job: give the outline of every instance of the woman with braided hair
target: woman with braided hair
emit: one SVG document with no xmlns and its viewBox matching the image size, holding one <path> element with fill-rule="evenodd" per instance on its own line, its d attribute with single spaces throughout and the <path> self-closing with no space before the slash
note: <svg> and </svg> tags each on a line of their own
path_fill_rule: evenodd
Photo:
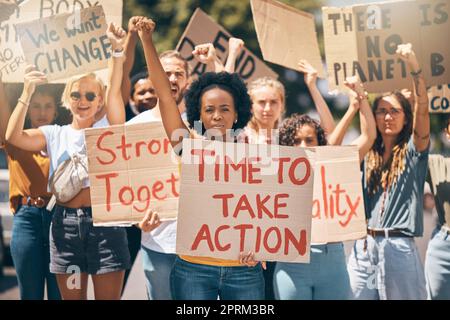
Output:
<svg viewBox="0 0 450 320">
<path fill-rule="evenodd" d="M 356 299 L 426 299 L 424 271 L 414 239 L 423 235 L 423 194 L 428 160 L 430 128 L 426 87 L 420 66 L 410 44 L 398 45 L 397 54 L 407 65 L 413 78 L 413 90 L 415 104 L 413 110 L 407 99 L 399 92 L 389 93 L 376 98 L 373 104 L 373 112 L 376 118 L 377 138 L 364 163 L 363 181 L 366 216 L 368 220 L 368 238 L 356 241 L 349 259 L 348 266 L 353 294 Z"/>
</svg>

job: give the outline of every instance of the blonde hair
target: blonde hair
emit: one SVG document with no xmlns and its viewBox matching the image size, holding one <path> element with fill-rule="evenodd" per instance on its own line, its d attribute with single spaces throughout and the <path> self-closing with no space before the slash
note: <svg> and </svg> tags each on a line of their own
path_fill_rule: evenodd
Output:
<svg viewBox="0 0 450 320">
<path fill-rule="evenodd" d="M 284 113 L 285 109 L 285 88 L 283 84 L 279 81 L 272 77 L 265 76 L 267 77 L 262 77 L 255 80 L 248 84 L 248 92 L 253 102 L 254 99 L 254 91 L 260 88 L 269 87 L 275 89 L 278 93 L 280 97 L 282 105 L 283 111 L 279 119 L 275 123 L 275 128 L 277 128 L 281 118 L 283 118 Z M 249 127 L 257 132 L 259 131 L 259 127 L 257 121 L 253 115 L 248 124 Z"/>
<path fill-rule="evenodd" d="M 101 96 L 104 102 L 106 88 L 102 80 L 94 73 L 86 73 L 86 74 L 74 76 L 68 81 L 64 89 L 61 100 L 63 108 L 64 107 L 70 110 L 70 105 L 71 101 L 70 94 L 71 94 L 73 85 L 78 82 L 84 79 L 91 79 L 97 82 L 98 86 L 99 96 Z"/>
</svg>

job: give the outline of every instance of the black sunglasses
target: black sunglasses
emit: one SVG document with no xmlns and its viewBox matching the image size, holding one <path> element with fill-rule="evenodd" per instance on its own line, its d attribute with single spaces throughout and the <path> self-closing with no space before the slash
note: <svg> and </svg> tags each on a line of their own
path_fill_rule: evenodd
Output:
<svg viewBox="0 0 450 320">
<path fill-rule="evenodd" d="M 91 102 L 95 100 L 97 96 L 94 92 L 86 92 L 84 95 L 87 101 Z M 83 95 L 79 92 L 75 91 L 76 92 L 71 92 L 70 96 L 72 100 L 77 101 L 79 101 Z"/>
</svg>

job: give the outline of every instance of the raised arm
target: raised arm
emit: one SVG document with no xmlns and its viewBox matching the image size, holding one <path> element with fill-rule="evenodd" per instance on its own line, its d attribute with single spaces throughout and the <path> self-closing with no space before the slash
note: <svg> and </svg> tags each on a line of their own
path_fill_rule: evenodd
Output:
<svg viewBox="0 0 450 320">
<path fill-rule="evenodd" d="M 150 19 L 144 18 L 142 19 L 136 19 L 135 23 L 138 29 L 138 33 L 142 42 L 146 63 L 150 71 L 150 78 L 155 87 L 156 92 L 159 99 L 159 107 L 163 123 L 166 133 L 174 148 L 180 145 L 180 143 L 185 135 L 179 135 L 176 138 L 176 134 L 182 129 L 184 133 L 188 133 L 188 130 L 183 121 L 175 100 L 172 95 L 170 83 L 159 59 L 152 37 L 155 26 L 155 23 Z"/>
<path fill-rule="evenodd" d="M 135 59 L 136 45 L 138 40 L 138 36 L 136 26 L 132 22 L 132 17 L 128 24 L 128 31 L 127 36 L 125 42 L 125 59 L 123 67 L 122 87 L 121 89 L 123 102 L 126 104 L 129 102 L 131 89 L 131 85 L 130 74 L 134 64 Z"/>
<path fill-rule="evenodd" d="M 319 114 L 321 125 L 327 135 L 331 134 L 335 128 L 335 122 L 328 106 L 322 96 L 316 85 L 317 75 L 317 71 L 309 62 L 305 60 L 301 60 L 298 65 L 299 67 L 299 71 L 304 73 L 304 79 L 307 86 L 313 99 L 316 108 Z"/>
<path fill-rule="evenodd" d="M 34 151 L 36 152 L 45 149 L 46 145 L 46 140 L 42 131 L 38 129 L 32 129 L 24 130 L 25 119 L 31 99 L 37 85 L 48 82 L 45 74 L 36 70 L 35 66 L 27 66 L 24 81 L 24 88 L 16 106 L 9 119 L 6 132 L 6 141 L 22 149 L 29 151 Z"/>
<path fill-rule="evenodd" d="M 348 109 L 344 115 L 338 123 L 333 131 L 327 138 L 329 145 L 341 145 L 343 141 L 345 134 L 347 131 L 355 116 L 358 112 L 360 108 L 360 103 L 353 94 L 350 94 L 350 103 Z"/>
<path fill-rule="evenodd" d="M 234 73 L 235 71 L 235 66 L 236 60 L 244 46 L 244 41 L 238 38 L 234 38 L 232 37 L 230 38 L 229 39 L 229 47 L 227 60 L 225 66 L 225 71 L 229 73 Z"/>
<path fill-rule="evenodd" d="M 352 99 L 358 100 L 360 107 L 359 106 L 360 114 L 360 128 L 361 132 L 360 136 L 351 143 L 353 145 L 357 145 L 359 152 L 360 162 L 363 161 L 365 156 L 371 148 L 376 138 L 377 133 L 376 130 L 376 123 L 365 92 L 363 85 L 357 77 L 350 77 L 346 79 L 345 85 L 350 89 L 350 94 L 352 95 Z"/>
<path fill-rule="evenodd" d="M 8 102 L 7 96 L 6 96 L 3 83 L 1 79 L 0 80 L 0 147 L 4 144 L 6 140 L 5 136 L 9 118 L 11 113 L 10 106 Z"/>
<path fill-rule="evenodd" d="M 422 71 L 420 67 L 419 63 L 410 43 L 399 45 L 396 52 L 399 57 L 407 64 L 413 79 L 413 90 L 415 105 L 414 103 L 413 126 L 413 142 L 418 152 L 424 151 L 428 147 L 430 139 L 430 129 L 429 104 L 426 86 Z"/>
<path fill-rule="evenodd" d="M 106 112 L 109 123 L 112 125 L 125 123 L 125 108 L 121 92 L 121 85 L 123 72 L 124 54 L 124 44 L 126 36 L 126 32 L 121 27 L 117 26 L 113 23 L 110 23 L 107 31 L 107 35 L 112 45 L 112 57 L 109 62 L 109 82 L 106 94 Z"/>
<path fill-rule="evenodd" d="M 207 68 L 213 69 L 215 73 L 223 72 L 224 70 L 224 66 L 223 64 L 217 56 L 216 51 L 212 43 L 207 43 L 205 44 L 197 45 L 192 53 L 196 59 L 200 61 L 201 63 L 205 64 L 209 67 Z"/>
</svg>

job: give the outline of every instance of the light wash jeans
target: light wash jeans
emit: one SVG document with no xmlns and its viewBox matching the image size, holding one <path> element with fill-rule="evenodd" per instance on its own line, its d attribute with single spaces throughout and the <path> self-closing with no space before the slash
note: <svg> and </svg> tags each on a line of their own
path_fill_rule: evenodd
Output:
<svg viewBox="0 0 450 320">
<path fill-rule="evenodd" d="M 427 284 L 428 298 L 434 300 L 450 300 L 450 235 L 445 230 L 441 230 L 441 227 L 437 227 L 434 231 L 428 246 L 425 262 L 425 273 Z"/>
<path fill-rule="evenodd" d="M 355 299 L 366 300 L 421 300 L 426 299 L 425 278 L 423 268 L 414 238 L 410 237 L 392 237 L 386 238 L 382 236 L 373 237 L 369 235 L 366 239 L 357 240 L 354 245 L 348 263 L 348 269 L 352 291 Z M 367 238 L 367 249 L 364 245 Z"/>
<path fill-rule="evenodd" d="M 50 259 L 49 234 L 50 226 L 52 218 L 52 213 L 43 208 L 22 205 L 13 218 L 13 229 L 11 243 L 11 253 L 18 280 L 20 292 L 20 296 L 22 300 L 44 300 L 44 287 L 47 285 L 47 296 L 49 300 L 61 300 L 60 295 L 55 275 L 50 273 L 49 269 Z"/>
<path fill-rule="evenodd" d="M 171 300 L 170 281 L 170 274 L 177 254 L 162 253 L 154 251 L 143 246 L 141 246 L 142 257 L 143 261 L 143 267 L 146 279 L 146 283 L 147 293 L 149 300 Z"/>
<path fill-rule="evenodd" d="M 217 300 L 218 296 L 221 300 L 263 300 L 265 297 L 265 284 L 261 264 L 259 263 L 254 267 L 242 266 L 226 267 L 198 264 L 188 262 L 177 257 L 170 276 L 172 296 L 174 300 Z"/>
<path fill-rule="evenodd" d="M 274 275 L 274 290 L 276 299 L 285 300 L 345 300 L 351 298 L 351 293 L 343 242 L 320 245 L 311 245 L 310 264 L 296 263 L 277 262 Z"/>
</svg>

